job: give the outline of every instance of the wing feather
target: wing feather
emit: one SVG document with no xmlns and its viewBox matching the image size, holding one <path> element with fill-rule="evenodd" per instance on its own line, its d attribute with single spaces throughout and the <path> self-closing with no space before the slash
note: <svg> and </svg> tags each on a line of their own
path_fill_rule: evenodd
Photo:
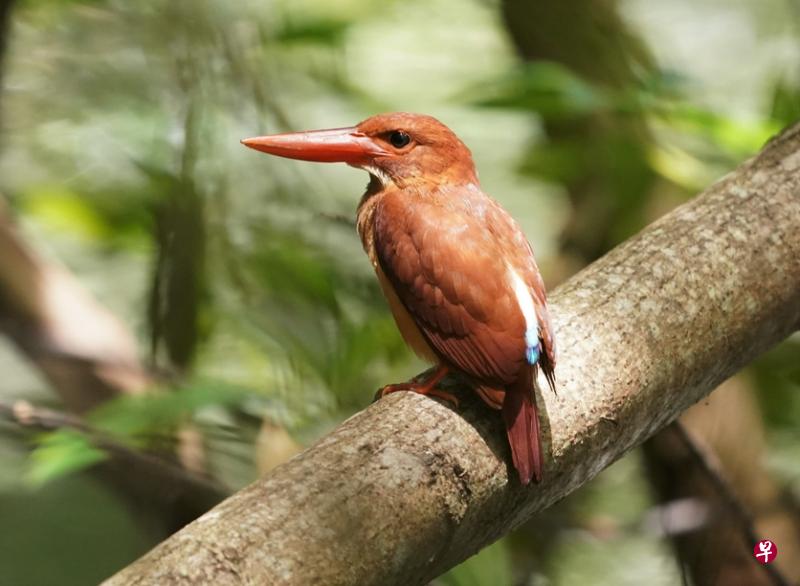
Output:
<svg viewBox="0 0 800 586">
<path fill-rule="evenodd" d="M 411 214 L 400 197 L 387 194 L 376 208 L 373 233 L 377 260 L 405 306 L 432 347 L 443 357 L 459 369 L 484 382 L 506 386 L 518 379 L 521 371 L 526 365 L 525 321 L 513 290 L 508 284 L 508 263 L 522 259 L 522 266 L 517 267 L 531 291 L 537 311 L 546 355 L 552 346 L 544 303 L 544 289 L 526 239 L 514 221 L 499 206 L 486 196 L 481 196 L 482 214 L 475 213 L 476 206 L 446 209 L 432 202 L 418 202 Z"/>
</svg>

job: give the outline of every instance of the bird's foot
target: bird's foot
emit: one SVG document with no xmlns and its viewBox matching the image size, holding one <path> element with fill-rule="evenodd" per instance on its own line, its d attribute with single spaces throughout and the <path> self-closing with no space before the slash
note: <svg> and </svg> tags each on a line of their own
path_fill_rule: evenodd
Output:
<svg viewBox="0 0 800 586">
<path fill-rule="evenodd" d="M 457 409 L 459 405 L 459 401 L 453 394 L 437 388 L 437 385 L 441 380 L 450 370 L 447 366 L 442 365 L 426 380 L 422 382 L 407 382 L 387 385 L 379 390 L 376 394 L 376 399 L 381 398 L 389 394 L 400 391 L 409 391 L 424 395 L 436 397 L 444 400 L 451 404 Z"/>
<path fill-rule="evenodd" d="M 459 401 L 453 394 L 437 388 L 429 388 L 427 383 L 399 383 L 387 385 L 379 390 L 377 394 L 378 398 L 382 398 L 389 394 L 400 391 L 409 391 L 428 396 L 436 397 L 444 400 L 450 403 L 457 409 L 459 405 Z"/>
</svg>

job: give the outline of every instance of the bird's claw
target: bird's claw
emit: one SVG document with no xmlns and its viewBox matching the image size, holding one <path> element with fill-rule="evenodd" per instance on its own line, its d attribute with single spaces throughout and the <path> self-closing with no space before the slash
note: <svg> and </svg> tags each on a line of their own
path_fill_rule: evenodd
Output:
<svg viewBox="0 0 800 586">
<path fill-rule="evenodd" d="M 374 402 L 390 394 L 400 391 L 408 391 L 423 395 L 435 397 L 439 398 L 449 403 L 456 409 L 459 407 L 459 401 L 456 396 L 451 393 L 436 388 L 435 384 L 428 382 L 421 383 L 407 382 L 387 385 L 378 390 L 373 399 Z"/>
</svg>

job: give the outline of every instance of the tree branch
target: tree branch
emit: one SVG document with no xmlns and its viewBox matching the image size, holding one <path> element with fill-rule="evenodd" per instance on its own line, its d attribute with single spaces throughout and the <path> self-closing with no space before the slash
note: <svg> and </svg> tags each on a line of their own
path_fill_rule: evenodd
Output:
<svg viewBox="0 0 800 586">
<path fill-rule="evenodd" d="M 68 271 L 39 257 L 23 240 L 0 198 L 0 333 L 8 335 L 22 353 L 37 365 L 70 410 L 76 413 L 84 413 L 115 396 L 142 393 L 155 381 L 139 361 L 135 339 L 120 320 L 97 302 Z"/>
<path fill-rule="evenodd" d="M 80 415 L 115 397 L 141 394 L 156 384 L 156 377 L 138 360 L 135 338 L 121 321 L 91 296 L 70 272 L 41 258 L 22 238 L 0 199 L 0 334 L 6 334 L 21 352 L 40 369 L 69 410 Z M 214 483 L 194 480 L 202 478 L 197 458 L 182 457 L 191 451 L 187 449 L 203 441 L 196 431 L 187 426 L 178 437 L 177 455 L 185 471 L 164 464 L 163 458 L 154 454 L 138 454 L 105 446 L 112 457 L 99 468 L 100 474 L 122 494 L 140 519 L 150 515 L 159 520 L 152 528 L 159 539 L 185 525 L 222 499 L 228 492 Z"/>
<path fill-rule="evenodd" d="M 688 573 L 690 583 L 707 586 L 796 584 L 800 578 L 800 560 L 796 554 L 800 549 L 800 517 L 782 489 L 782 482 L 771 474 L 765 465 L 767 452 L 761 415 L 753 385 L 741 372 L 720 385 L 712 394 L 683 413 L 679 419 L 644 444 L 645 466 L 658 499 L 668 511 L 674 503 L 694 503 L 695 511 L 685 515 L 683 531 L 679 504 L 674 510 L 678 515 L 664 514 L 661 519 L 674 546 L 680 566 Z M 780 546 L 780 555 L 774 563 L 765 565 L 754 562 L 753 550 L 754 542 L 767 537 Z"/>
<path fill-rule="evenodd" d="M 767 145 L 763 153 L 581 272 L 553 293 L 551 306 L 560 347 L 558 395 L 540 394 L 547 457 L 543 483 L 524 488 L 515 480 L 500 418 L 466 393 L 459 413 L 420 395 L 398 392 L 352 417 L 321 441 L 259 481 L 242 490 L 106 582 L 106 586 L 153 584 L 424 584 L 579 487 L 619 457 L 666 424 L 763 351 L 795 331 L 800 320 L 800 132 L 798 125 Z"/>
<path fill-rule="evenodd" d="M 738 496 L 726 477 L 720 462 L 709 448 L 696 439 L 680 421 L 676 421 L 664 431 L 670 432 L 681 442 L 692 458 L 701 468 L 719 496 L 720 500 L 724 502 L 730 513 L 738 522 L 748 544 L 755 544 L 760 540 L 756 528 L 755 521 L 752 515 Z M 790 586 L 790 582 L 786 579 L 774 564 L 764 564 L 759 567 L 774 586 Z"/>
</svg>

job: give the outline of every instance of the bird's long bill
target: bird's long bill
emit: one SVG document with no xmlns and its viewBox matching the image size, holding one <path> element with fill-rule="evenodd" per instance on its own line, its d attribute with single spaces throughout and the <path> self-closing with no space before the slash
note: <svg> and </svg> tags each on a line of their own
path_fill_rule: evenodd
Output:
<svg viewBox="0 0 800 586">
<path fill-rule="evenodd" d="M 342 162 L 354 165 L 366 163 L 372 157 L 390 154 L 377 143 L 354 127 L 300 132 L 249 138 L 240 141 L 246 146 L 270 154 L 293 159 L 318 162 Z"/>
</svg>

